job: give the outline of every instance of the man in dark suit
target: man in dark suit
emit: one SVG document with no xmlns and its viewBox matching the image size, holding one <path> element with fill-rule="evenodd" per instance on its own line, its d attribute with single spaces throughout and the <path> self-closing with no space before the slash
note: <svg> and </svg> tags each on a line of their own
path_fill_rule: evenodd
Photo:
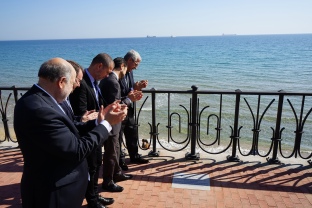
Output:
<svg viewBox="0 0 312 208">
<path fill-rule="evenodd" d="M 81 116 L 75 116 L 70 103 L 68 99 L 67 98 L 64 102 L 60 103 L 61 106 L 65 112 L 74 123 L 77 128 L 78 129 L 80 134 L 83 135 L 87 132 L 91 130 L 90 129 L 89 125 L 85 125 L 87 121 L 91 120 L 97 117 L 98 112 L 94 111 L 96 110 L 87 111 Z M 80 87 L 80 84 L 83 79 L 83 68 L 77 63 L 71 60 L 67 60 L 74 68 L 76 72 L 76 78 L 73 87 L 74 91 L 77 87 Z M 108 205 L 115 203 L 113 198 L 105 198 L 99 195 L 98 196 L 98 200 L 101 204 L 100 205 L 99 204 L 100 208 L 102 203 L 103 206 Z"/>
<path fill-rule="evenodd" d="M 101 53 L 94 57 L 89 67 L 90 68 L 85 69 L 82 81 L 80 83 L 80 87 L 75 89 L 69 98 L 71 105 L 75 115 L 79 116 L 83 115 L 87 111 L 94 110 L 98 111 L 100 106 L 106 104 L 101 94 L 100 90 L 98 86 L 98 82 L 109 75 L 114 67 L 114 63 L 112 59 L 107 53 Z M 102 204 L 105 204 L 106 199 L 99 195 L 98 190 L 98 184 L 99 170 L 101 166 L 102 162 L 102 147 L 98 146 L 87 158 L 89 170 L 90 178 L 87 189 L 86 194 L 86 199 L 88 203 L 88 208 L 98 208 L 102 207 Z"/>
<path fill-rule="evenodd" d="M 92 152 L 94 148 L 101 145 L 108 137 L 108 133 L 111 129 L 111 125 L 118 123 L 124 119 L 125 115 L 125 111 L 120 110 L 120 106 L 114 104 L 106 108 L 101 107 L 99 112 L 97 121 L 98 125 L 88 132 L 85 136 L 81 137 L 76 127 L 62 109 L 59 104 L 65 100 L 73 89 L 73 84 L 75 81 L 76 74 L 73 68 L 66 60 L 59 58 L 54 58 L 42 64 L 38 73 L 39 79 L 38 84 L 36 84 L 17 101 L 14 111 L 14 128 L 18 142 L 24 158 L 24 165 L 23 174 L 21 182 L 21 191 L 22 203 L 24 208 L 38 208 L 47 207 L 52 208 L 56 207 L 65 208 L 72 207 L 76 208 L 81 207 L 88 182 L 88 177 L 86 156 Z"/>
<path fill-rule="evenodd" d="M 110 135 L 110 139 L 104 142 L 104 146 L 105 150 L 103 157 L 103 179 L 102 188 L 107 191 L 114 192 L 119 192 L 123 191 L 123 187 L 116 184 L 117 182 L 127 180 L 132 178 L 132 175 L 128 174 L 123 174 L 121 169 L 119 165 L 120 149 L 119 140 L 119 134 L 121 126 L 121 123 L 112 126 L 112 130 Z M 126 75 L 127 68 L 126 63 L 124 59 L 120 57 L 114 58 L 114 64 L 115 66 L 113 70 L 109 75 L 109 77 L 105 78 L 100 82 L 99 86 L 104 99 L 105 99 L 108 104 L 115 102 L 116 100 L 120 100 L 127 105 L 131 103 L 126 99 L 121 100 L 121 96 L 120 87 L 118 80 Z M 138 92 L 129 96 L 133 100 L 135 100 L 135 97 L 140 98 L 142 97 L 142 92 Z"/>
<path fill-rule="evenodd" d="M 121 143 L 123 139 L 123 135 L 125 136 L 126 144 L 130 158 L 130 162 L 142 164 L 143 163 L 148 163 L 149 161 L 141 157 L 141 156 L 138 152 L 138 131 L 135 119 L 134 112 L 134 106 L 132 103 L 128 108 L 128 113 L 126 119 L 122 123 L 120 134 L 119 138 Z M 122 99 L 124 98 L 128 98 L 128 94 L 132 91 L 140 91 L 147 86 L 148 82 L 147 80 L 142 80 L 138 82 L 134 82 L 133 74 L 133 70 L 137 68 L 142 60 L 140 54 L 134 50 L 130 50 L 124 57 L 127 64 L 127 72 L 124 78 L 120 79 L 121 95 Z M 128 169 L 124 159 L 124 153 L 121 153 L 120 162 L 119 160 L 120 165 L 124 170 Z"/>
<path fill-rule="evenodd" d="M 96 119 L 98 114 L 95 110 L 87 111 L 81 116 L 75 116 L 70 103 L 68 97 L 64 102 L 60 103 L 61 107 L 63 108 L 65 112 L 75 123 L 79 121 L 78 125 L 80 126 L 79 123 L 81 122 L 86 122 L 90 120 Z M 75 70 L 76 74 L 76 78 L 74 83 L 73 86 L 73 90 L 74 90 L 78 87 L 80 87 L 80 82 L 82 81 L 83 77 L 83 68 L 81 65 L 74 61 L 70 60 L 65 60 L 68 62 L 72 65 Z"/>
</svg>

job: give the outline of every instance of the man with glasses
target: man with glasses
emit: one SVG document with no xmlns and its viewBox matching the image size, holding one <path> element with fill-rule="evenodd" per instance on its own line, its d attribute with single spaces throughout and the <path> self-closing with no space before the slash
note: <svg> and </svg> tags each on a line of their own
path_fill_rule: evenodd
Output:
<svg viewBox="0 0 312 208">
<path fill-rule="evenodd" d="M 122 173 L 121 167 L 119 165 L 120 151 L 119 134 L 121 126 L 121 123 L 120 123 L 113 126 L 109 139 L 104 144 L 105 151 L 103 157 L 103 179 L 102 188 L 107 191 L 112 192 L 120 192 L 124 190 L 124 188 L 116 183 L 118 182 L 131 179 L 133 175 Z M 112 73 L 106 78 L 101 81 L 99 85 L 104 98 L 109 104 L 114 102 L 117 100 L 121 100 L 121 103 L 128 105 L 127 100 L 122 100 L 121 97 L 119 80 L 124 77 L 127 71 L 126 61 L 122 57 L 118 57 L 114 59 L 115 66 Z M 131 100 L 135 101 L 135 97 L 142 96 L 140 92 L 136 93 L 130 94 L 128 96 Z"/>
<path fill-rule="evenodd" d="M 122 146 L 123 136 L 124 135 L 131 163 L 135 163 L 142 164 L 150 162 L 146 159 L 142 158 L 138 151 L 138 132 L 136 122 L 135 124 L 134 107 L 133 102 L 128 98 L 130 104 L 128 106 L 128 113 L 126 119 L 122 123 L 119 137 L 120 143 L 120 147 Z M 142 59 L 139 53 L 134 50 L 130 50 L 124 57 L 127 67 L 127 72 L 124 78 L 120 79 L 119 81 L 121 89 L 121 96 L 122 100 L 126 98 L 127 100 L 128 94 L 132 91 L 140 91 L 147 86 L 148 82 L 147 80 L 142 80 L 138 82 L 134 82 L 133 74 L 133 70 L 138 67 Z M 120 149 L 121 152 L 120 157 L 119 166 L 124 170 L 128 170 L 128 167 L 125 162 L 125 153 Z M 141 99 L 142 95 L 141 97 L 137 100 Z"/>
<path fill-rule="evenodd" d="M 69 99 L 67 98 L 61 105 L 61 106 L 65 111 L 68 115 L 69 117 L 73 116 L 74 121 L 80 122 L 86 122 L 90 120 L 93 120 L 97 118 L 98 114 L 95 110 L 87 111 L 81 116 L 75 116 L 73 113 L 73 112 Z M 76 72 L 76 76 L 75 81 L 73 85 L 73 90 L 74 90 L 78 87 L 80 87 L 80 84 L 83 78 L 83 68 L 81 65 L 74 61 L 70 60 L 65 60 L 68 62 L 73 66 Z"/>
</svg>

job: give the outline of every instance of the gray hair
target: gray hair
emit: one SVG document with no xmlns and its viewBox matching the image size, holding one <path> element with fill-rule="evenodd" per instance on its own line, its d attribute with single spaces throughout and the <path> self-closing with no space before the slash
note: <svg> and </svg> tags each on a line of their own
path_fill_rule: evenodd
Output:
<svg viewBox="0 0 312 208">
<path fill-rule="evenodd" d="M 38 73 L 38 77 L 47 79 L 53 82 L 57 81 L 58 79 L 62 77 L 66 77 L 66 80 L 70 80 L 72 71 L 71 66 L 68 62 L 68 65 L 63 63 L 56 63 L 50 60 L 49 60 L 45 62 L 41 65 L 41 66 Z"/>
<path fill-rule="evenodd" d="M 127 62 L 131 57 L 134 61 L 142 61 L 142 59 L 139 53 L 136 51 L 132 49 L 124 56 L 124 58 Z"/>
</svg>

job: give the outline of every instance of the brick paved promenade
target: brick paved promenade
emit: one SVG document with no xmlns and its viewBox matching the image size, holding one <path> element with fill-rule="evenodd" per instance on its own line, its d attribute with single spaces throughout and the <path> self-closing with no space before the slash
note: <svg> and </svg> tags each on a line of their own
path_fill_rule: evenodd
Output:
<svg viewBox="0 0 312 208">
<path fill-rule="evenodd" d="M 312 207 L 312 168 L 306 161 L 302 161 L 295 165 L 293 158 L 291 164 L 270 165 L 262 158 L 260 162 L 258 157 L 253 157 L 241 158 L 244 162 L 227 162 L 225 156 L 221 155 L 217 156 L 205 154 L 201 154 L 201 159 L 197 161 L 186 161 L 182 155 L 162 150 L 161 155 L 167 155 L 151 159 L 150 164 L 140 165 L 130 164 L 128 173 L 135 175 L 133 180 L 117 183 L 126 189 L 120 193 L 111 193 L 105 192 L 100 188 L 102 196 L 111 197 L 115 198 L 115 203 L 108 207 L 115 208 L 123 208 L 172 207 L 176 208 L 185 207 L 247 207 L 295 207 L 302 208 Z M 19 188 L 23 165 L 23 158 L 18 148 L 13 148 L 5 147 L 0 145 L 0 208 L 9 207 L 16 208 L 21 207 Z M 182 188 L 172 188 L 173 175 L 178 173 L 183 173 L 190 176 L 194 175 L 207 176 L 210 184 L 209 190 L 205 190 Z M 86 207 L 85 201 L 82 207 Z"/>
</svg>

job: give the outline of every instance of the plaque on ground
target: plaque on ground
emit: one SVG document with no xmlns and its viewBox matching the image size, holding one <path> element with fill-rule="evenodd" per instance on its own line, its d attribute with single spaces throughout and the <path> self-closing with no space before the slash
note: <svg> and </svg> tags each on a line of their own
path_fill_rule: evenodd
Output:
<svg viewBox="0 0 312 208">
<path fill-rule="evenodd" d="M 175 188 L 193 189 L 202 190 L 210 190 L 210 182 L 209 175 L 207 174 L 196 174 L 180 172 L 181 173 L 174 173 L 173 179 L 172 182 L 172 187 Z"/>
</svg>

